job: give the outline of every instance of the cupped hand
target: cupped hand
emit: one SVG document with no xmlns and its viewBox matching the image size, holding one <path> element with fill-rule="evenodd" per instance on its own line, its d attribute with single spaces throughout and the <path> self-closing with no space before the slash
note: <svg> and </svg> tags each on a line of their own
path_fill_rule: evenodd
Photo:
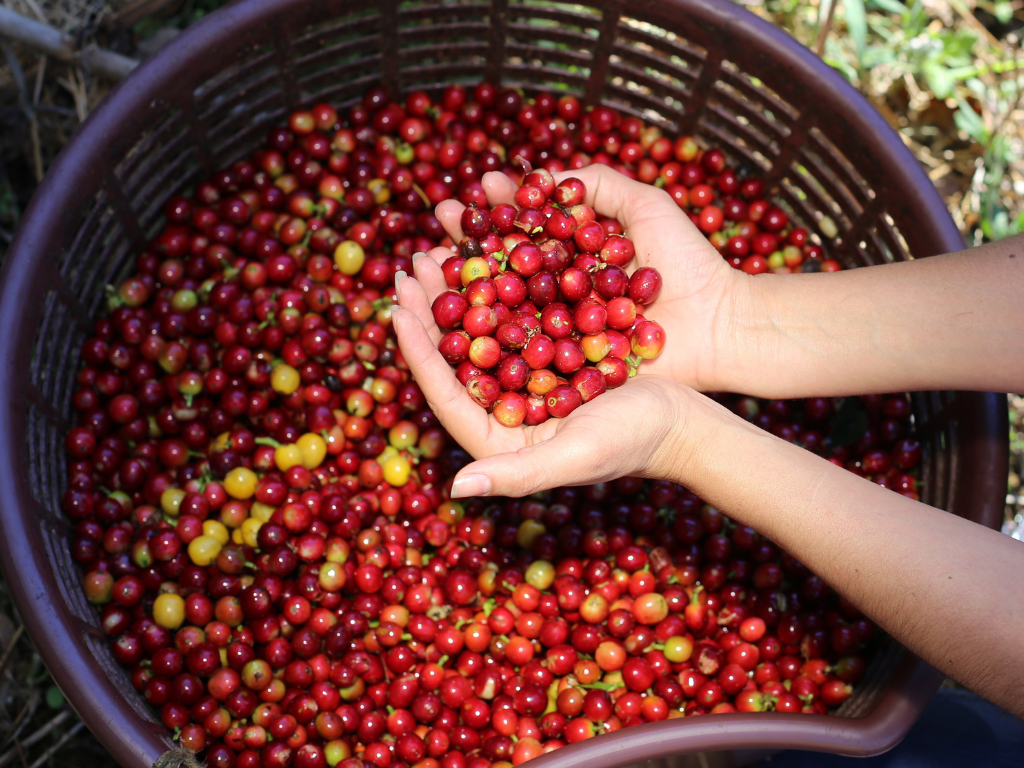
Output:
<svg viewBox="0 0 1024 768">
<path fill-rule="evenodd" d="M 746 318 L 752 315 L 748 277 L 731 268 L 665 191 L 633 180 L 605 166 L 595 165 L 555 174 L 556 182 L 573 176 L 582 180 L 587 188 L 586 201 L 598 214 L 619 220 L 635 247 L 636 257 L 626 268 L 629 273 L 642 265 L 656 268 L 664 279 L 661 294 L 644 312 L 646 318 L 657 321 L 666 331 L 667 343 L 660 357 L 643 363 L 640 372 L 665 376 L 703 391 L 734 390 L 733 372 L 744 353 L 737 348 Z M 425 292 L 427 304 L 447 288 L 439 266 L 452 254 L 450 249 L 441 247 L 430 250 L 430 260 L 419 260 L 414 271 Z M 501 172 L 485 173 L 482 182 L 489 204 L 512 203 L 516 184 Z M 462 239 L 460 220 L 464 206 L 453 199 L 439 204 L 436 214 L 455 243 Z M 436 342 L 441 332 L 426 326 Z"/>
<path fill-rule="evenodd" d="M 439 354 L 418 313 L 401 307 L 393 309 L 392 319 L 403 356 L 434 412 L 452 437 L 477 460 L 460 471 L 453 484 L 452 497 L 497 495 L 519 497 L 558 486 L 595 483 L 628 475 L 658 478 L 671 478 L 683 451 L 688 398 L 697 394 L 665 377 L 654 375 L 639 376 L 577 408 L 564 419 L 550 419 L 536 426 L 505 427 L 474 401 Z M 426 298 L 414 280 L 398 280 L 399 302 L 416 306 Z"/>
</svg>

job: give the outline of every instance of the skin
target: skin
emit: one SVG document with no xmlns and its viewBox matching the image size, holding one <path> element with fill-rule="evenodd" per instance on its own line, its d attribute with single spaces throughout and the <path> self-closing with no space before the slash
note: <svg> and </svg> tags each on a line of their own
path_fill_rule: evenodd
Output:
<svg viewBox="0 0 1024 768">
<path fill-rule="evenodd" d="M 752 426 L 697 391 L 732 391 L 777 398 L 932 389 L 1024 391 L 1024 318 L 1018 303 L 1024 292 L 1024 236 L 954 254 L 839 273 L 748 276 L 730 268 L 664 192 L 629 180 L 605 167 L 593 166 L 572 173 L 587 184 L 587 204 L 623 223 L 638 252 L 634 266 L 656 266 L 665 280 L 660 298 L 645 314 L 663 325 L 670 340 L 660 358 L 644 363 L 637 377 L 574 411 L 569 417 L 532 427 L 505 428 L 474 403 L 435 349 L 441 334 L 434 324 L 429 302 L 446 287 L 439 265 L 452 253 L 443 247 L 414 259 L 415 280 L 400 273 L 396 281 L 400 304 L 393 317 L 402 352 L 445 429 L 477 460 L 457 475 L 452 496 L 520 496 L 562 485 L 586 484 L 631 475 L 676 481 L 792 553 L 902 643 L 943 672 L 1017 715 L 1024 717 L 1024 672 L 1013 649 L 1024 630 L 1024 612 L 1014 588 L 1024 560 L 1020 542 L 889 491 Z M 483 181 L 490 203 L 510 202 L 516 186 L 502 174 L 487 174 Z M 456 242 L 462 205 L 449 200 L 438 207 L 438 216 Z"/>
</svg>

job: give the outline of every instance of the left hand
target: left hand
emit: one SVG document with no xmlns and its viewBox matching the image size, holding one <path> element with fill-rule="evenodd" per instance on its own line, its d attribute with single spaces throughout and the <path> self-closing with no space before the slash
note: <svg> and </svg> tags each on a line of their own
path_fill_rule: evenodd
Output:
<svg viewBox="0 0 1024 768">
<path fill-rule="evenodd" d="M 455 479 L 452 497 L 493 495 L 519 497 L 561 485 L 589 484 L 629 475 L 663 478 L 671 477 L 680 458 L 688 401 L 699 394 L 662 376 L 643 374 L 579 407 L 563 419 L 550 419 L 536 426 L 505 427 L 472 399 L 438 351 L 425 326 L 434 322 L 422 288 L 415 279 L 400 277 L 396 283 L 400 306 L 393 309 L 392 319 L 403 355 L 434 412 L 452 437 L 478 461 L 464 468 Z"/>
</svg>

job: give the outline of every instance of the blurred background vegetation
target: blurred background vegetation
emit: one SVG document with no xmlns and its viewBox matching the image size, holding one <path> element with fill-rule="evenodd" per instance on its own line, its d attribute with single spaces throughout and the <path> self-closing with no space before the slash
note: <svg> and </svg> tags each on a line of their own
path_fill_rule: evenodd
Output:
<svg viewBox="0 0 1024 768">
<path fill-rule="evenodd" d="M 946 200 L 952 216 L 970 245 L 1024 232 L 1024 0 L 737 0 L 751 11 L 784 28 L 840 72 L 872 102 L 912 150 Z M 113 83 L 73 63 L 66 63 L 0 38 L 0 260 L 37 183 L 68 138 L 111 89 Z M 65 703 L 36 654 L 0 581 L 0 767 L 109 766 L 113 762 Z M 224 4 L 224 0 L 0 0 L 0 7 L 58 29 L 77 47 L 95 45 L 133 59 L 146 59 L 188 25 Z M 1020 480 L 1024 472 L 1024 397 L 1010 396 L 1011 457 L 1005 531 L 1019 538 L 1024 502 Z"/>
</svg>

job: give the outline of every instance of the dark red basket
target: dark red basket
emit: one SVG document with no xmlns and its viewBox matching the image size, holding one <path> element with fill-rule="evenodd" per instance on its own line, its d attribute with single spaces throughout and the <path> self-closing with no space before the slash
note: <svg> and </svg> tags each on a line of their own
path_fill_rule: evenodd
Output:
<svg viewBox="0 0 1024 768">
<path fill-rule="evenodd" d="M 837 231 L 832 254 L 850 267 L 955 251 L 964 245 L 938 194 L 895 132 L 841 77 L 783 32 L 726 0 L 633 0 L 629 2 L 447 2 L 248 0 L 222 9 L 187 31 L 113 91 L 60 156 L 37 193 L 4 265 L 0 314 L 0 522 L 0 560 L 18 609 L 54 678 L 72 705 L 115 758 L 126 768 L 150 765 L 170 745 L 169 736 L 113 660 L 68 551 L 67 525 L 59 513 L 65 466 L 62 436 L 71 421 L 71 398 L 80 344 L 103 305 L 105 286 L 125 276 L 135 255 L 162 226 L 162 204 L 217 169 L 247 155 L 290 110 L 322 100 L 346 107 L 380 81 L 395 93 L 415 88 L 437 93 L 447 82 L 488 79 L 532 91 L 565 90 L 644 118 L 672 135 L 691 133 L 762 172 L 794 219 L 826 241 Z M 793 747 L 864 756 L 884 751 L 902 739 L 943 676 L 891 641 L 878 652 L 865 679 L 837 717 L 777 714 L 723 715 L 665 721 L 587 741 L 538 758 L 535 768 L 616 767 L 670 758 L 672 765 L 740 765 L 767 751 Z M 992 528 L 1001 521 L 1008 451 L 1005 398 L 994 394 L 929 392 L 913 396 L 915 423 L 925 445 L 923 500 Z"/>
</svg>

